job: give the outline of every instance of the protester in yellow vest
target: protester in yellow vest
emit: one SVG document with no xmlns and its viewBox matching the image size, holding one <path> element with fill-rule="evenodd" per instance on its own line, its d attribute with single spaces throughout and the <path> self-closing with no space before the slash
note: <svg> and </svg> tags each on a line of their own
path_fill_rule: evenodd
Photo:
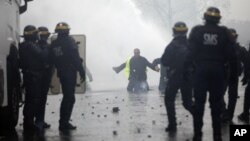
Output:
<svg viewBox="0 0 250 141">
<path fill-rule="evenodd" d="M 141 56 L 140 55 L 140 51 L 137 47 L 135 50 L 134 48 L 134 56 L 130 58 L 124 63 L 117 67 L 113 67 L 113 70 L 117 73 L 118 73 L 125 68 L 125 73 L 127 77 L 128 75 L 129 84 L 128 82 L 127 91 L 130 92 L 135 93 L 146 92 L 150 89 L 149 88 L 147 81 L 146 68 L 148 67 L 158 72 L 159 70 L 159 69 L 157 65 L 156 67 L 148 61 L 145 57 Z"/>
</svg>

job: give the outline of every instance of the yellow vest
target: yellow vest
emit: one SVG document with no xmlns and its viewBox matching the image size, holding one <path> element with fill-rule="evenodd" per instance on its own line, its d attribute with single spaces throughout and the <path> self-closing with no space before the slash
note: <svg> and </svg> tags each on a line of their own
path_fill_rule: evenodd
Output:
<svg viewBox="0 0 250 141">
<path fill-rule="evenodd" d="M 128 57 L 130 58 L 126 61 L 125 72 L 126 77 L 129 78 L 130 74 L 130 61 L 132 57 Z"/>
</svg>

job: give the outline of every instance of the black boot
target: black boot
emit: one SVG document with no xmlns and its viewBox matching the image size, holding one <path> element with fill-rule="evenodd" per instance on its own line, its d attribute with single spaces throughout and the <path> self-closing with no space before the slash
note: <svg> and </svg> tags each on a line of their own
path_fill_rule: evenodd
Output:
<svg viewBox="0 0 250 141">
<path fill-rule="evenodd" d="M 164 130 L 167 132 L 176 132 L 177 131 L 177 127 L 173 125 L 168 125 L 168 127 Z"/>
<path fill-rule="evenodd" d="M 249 115 L 244 113 L 241 113 L 238 117 L 239 121 L 240 119 L 241 121 L 246 123 L 249 124 Z"/>
<path fill-rule="evenodd" d="M 76 130 L 74 129 L 78 128 L 70 123 L 60 123 L 59 128 L 59 130 L 63 131 L 72 130 Z"/>
</svg>

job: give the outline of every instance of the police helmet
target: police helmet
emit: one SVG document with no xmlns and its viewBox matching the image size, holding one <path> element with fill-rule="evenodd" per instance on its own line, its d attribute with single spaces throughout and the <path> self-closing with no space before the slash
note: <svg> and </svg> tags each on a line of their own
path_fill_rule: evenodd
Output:
<svg viewBox="0 0 250 141">
<path fill-rule="evenodd" d="M 208 21 L 216 23 L 220 23 L 219 22 L 221 18 L 220 11 L 218 8 L 214 7 L 209 7 L 204 14 L 204 18 L 207 22 Z"/>
<path fill-rule="evenodd" d="M 173 28 L 173 32 L 174 36 L 179 35 L 186 35 L 187 31 L 188 33 L 188 28 L 185 23 L 180 21 L 181 22 L 176 22 Z"/>
<path fill-rule="evenodd" d="M 61 34 L 65 33 L 69 33 L 70 28 L 68 24 L 64 22 L 61 22 L 57 24 L 55 30 L 56 33 Z"/>
<path fill-rule="evenodd" d="M 38 27 L 38 34 L 40 37 L 40 39 L 45 40 L 47 40 L 50 35 L 50 33 L 47 27 L 41 26 L 42 27 Z"/>
<path fill-rule="evenodd" d="M 24 39 L 27 40 L 36 40 L 37 38 L 37 32 L 38 34 L 36 27 L 32 25 L 28 25 L 26 26 L 25 27 L 23 33 Z"/>
<path fill-rule="evenodd" d="M 229 30 L 234 38 L 237 38 L 238 36 L 238 35 L 235 29 L 234 28 L 230 28 Z"/>
</svg>

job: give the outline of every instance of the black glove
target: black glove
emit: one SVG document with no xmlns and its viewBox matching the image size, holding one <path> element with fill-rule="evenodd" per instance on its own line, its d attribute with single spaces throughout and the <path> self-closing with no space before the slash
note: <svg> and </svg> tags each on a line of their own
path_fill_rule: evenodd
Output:
<svg viewBox="0 0 250 141">
<path fill-rule="evenodd" d="M 85 74 L 83 73 L 84 74 L 80 74 L 81 79 L 80 77 L 80 83 L 81 83 L 85 82 L 86 78 Z"/>
<path fill-rule="evenodd" d="M 247 84 L 248 82 L 248 81 L 247 77 L 243 77 L 243 79 L 241 81 L 243 86 Z"/>
</svg>

